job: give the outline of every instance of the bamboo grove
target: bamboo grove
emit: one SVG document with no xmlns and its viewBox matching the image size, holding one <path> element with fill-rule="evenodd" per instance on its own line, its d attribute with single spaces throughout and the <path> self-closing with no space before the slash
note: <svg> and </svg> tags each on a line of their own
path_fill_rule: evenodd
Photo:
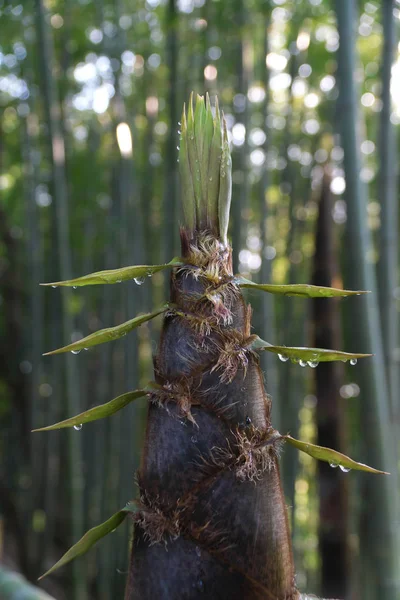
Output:
<svg viewBox="0 0 400 600">
<path fill-rule="evenodd" d="M 129 3 L 47 3 L 37 0 L 30 6 L 0 6 L 12 48 L 5 46 L 2 67 L 14 71 L 29 90 L 27 97 L 9 104 L 4 87 L 2 186 L 0 244 L 4 265 L 0 273 L 1 334 L 4 446 L 0 505 L 5 524 L 5 562 L 34 582 L 46 570 L 39 584 L 56 598 L 269 598 L 292 600 L 308 597 L 303 590 L 332 598 L 399 598 L 397 430 L 397 250 L 396 83 L 397 2 L 364 2 L 358 11 L 354 1 L 234 2 L 225 10 L 219 2 L 147 2 L 133 11 Z M 1 570 L 0 592 L 8 598 L 18 588 L 38 599 L 42 592 Z M 204 95 L 194 95 L 178 115 L 192 88 Z M 360 102 L 360 68 L 365 76 Z M 10 67 L 12 51 L 20 62 Z"/>
</svg>

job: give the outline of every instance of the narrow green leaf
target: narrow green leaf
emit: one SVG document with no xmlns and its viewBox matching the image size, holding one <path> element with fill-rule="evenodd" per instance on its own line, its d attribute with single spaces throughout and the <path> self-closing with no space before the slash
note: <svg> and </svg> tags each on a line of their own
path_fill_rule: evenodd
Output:
<svg viewBox="0 0 400 600">
<path fill-rule="evenodd" d="M 198 153 L 197 151 L 195 135 L 195 120 L 193 110 L 193 92 L 190 97 L 188 109 L 187 130 L 187 141 L 189 162 L 196 204 L 196 211 L 197 227 L 201 227 L 204 226 L 203 219 L 201 186 L 201 177 Z"/>
<path fill-rule="evenodd" d="M 303 284 L 276 285 L 270 284 L 258 284 L 246 279 L 246 278 L 239 276 L 235 279 L 241 288 L 252 288 L 274 294 L 281 294 L 289 296 L 298 296 L 312 298 L 344 297 L 351 296 L 357 296 L 369 293 L 368 291 L 343 290 L 339 289 Z"/>
<path fill-rule="evenodd" d="M 220 238 L 223 244 L 227 245 L 227 237 L 232 190 L 232 163 L 229 146 L 226 122 L 224 117 L 222 114 L 223 132 L 223 148 L 220 167 L 220 183 L 218 203 L 219 224 Z"/>
<path fill-rule="evenodd" d="M 356 364 L 358 358 L 364 358 L 372 356 L 371 354 L 350 353 L 334 350 L 317 348 L 280 346 L 272 345 L 257 337 L 250 345 L 250 349 L 262 351 L 263 350 L 278 354 L 280 359 L 284 362 L 290 359 L 294 362 L 300 362 L 301 366 L 306 366 L 306 364 L 312 367 L 316 367 L 319 362 L 324 362 L 341 361 L 345 362 L 350 361 L 351 364 Z"/>
<path fill-rule="evenodd" d="M 130 266 L 112 270 L 106 270 L 93 273 L 74 279 L 49 283 L 43 283 L 39 285 L 57 287 L 61 286 L 68 287 L 79 287 L 88 285 L 111 284 L 120 283 L 124 281 L 150 276 L 160 271 L 177 266 L 181 266 L 183 263 L 179 257 L 174 257 L 169 263 L 158 265 L 150 265 Z"/>
<path fill-rule="evenodd" d="M 185 227 L 192 231 L 196 230 L 196 202 L 189 160 L 188 149 L 188 136 L 185 105 L 184 104 L 181 120 L 181 131 L 179 153 L 179 168 L 181 180 L 182 192 L 182 202 Z"/>
<path fill-rule="evenodd" d="M 40 580 L 71 561 L 85 553 L 95 544 L 101 539 L 111 532 L 123 522 L 129 513 L 134 513 L 139 510 L 136 504 L 132 502 L 116 513 L 105 522 L 91 529 L 73 546 L 68 550 L 58 562 L 39 578 Z"/>
<path fill-rule="evenodd" d="M 107 403 L 94 407 L 83 412 L 78 415 L 48 426 L 33 430 L 33 432 L 43 431 L 47 431 L 83 425 L 83 424 L 110 416 L 114 414 L 135 400 L 142 397 L 146 396 L 151 390 L 143 389 L 125 393 L 112 400 Z"/>
<path fill-rule="evenodd" d="M 216 229 L 219 235 L 219 224 L 218 203 L 220 183 L 220 169 L 222 154 L 222 134 L 220 113 L 217 96 L 215 99 L 215 116 L 213 122 L 213 135 L 210 147 L 210 155 L 208 168 L 207 183 L 208 192 L 207 199 L 207 209 L 209 224 L 212 230 Z"/>
<path fill-rule="evenodd" d="M 382 474 L 389 475 L 389 473 L 375 469 L 364 464 L 355 461 L 343 454 L 332 449 L 304 442 L 298 440 L 293 438 L 289 435 L 281 436 L 287 442 L 301 451 L 304 452 L 314 458 L 328 463 L 333 467 L 341 467 L 346 472 L 349 470 L 358 470 L 376 474 Z"/>
<path fill-rule="evenodd" d="M 209 168 L 211 152 L 211 148 L 214 130 L 214 125 L 209 96 L 206 92 L 205 109 L 205 115 L 203 131 L 203 143 L 201 155 L 201 177 L 203 189 L 203 200 L 206 206 L 207 218 L 207 225 L 211 230 L 214 226 L 215 231 L 217 227 L 217 201 L 213 205 L 211 197 L 211 204 L 208 199 L 209 191 Z"/>
<path fill-rule="evenodd" d="M 167 307 L 165 306 L 151 313 L 140 315 L 126 322 L 116 326 L 100 330 L 66 346 L 44 354 L 44 356 L 63 353 L 69 351 L 73 353 L 77 353 L 84 349 L 121 338 L 129 332 L 166 311 Z"/>
</svg>

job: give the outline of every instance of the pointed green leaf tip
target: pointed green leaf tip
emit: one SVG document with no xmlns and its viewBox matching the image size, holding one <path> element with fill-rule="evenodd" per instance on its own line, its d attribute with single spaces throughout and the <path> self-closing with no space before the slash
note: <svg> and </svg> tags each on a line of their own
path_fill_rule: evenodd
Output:
<svg viewBox="0 0 400 600">
<path fill-rule="evenodd" d="M 73 546 L 66 552 L 58 562 L 39 578 L 39 580 L 47 576 L 66 564 L 85 553 L 102 538 L 110 533 L 123 522 L 129 513 L 135 513 L 139 510 L 135 502 L 130 502 L 121 510 L 116 513 L 105 522 L 91 529 Z"/>
<path fill-rule="evenodd" d="M 113 284 L 135 279 L 138 284 L 142 283 L 144 277 L 150 277 L 154 274 L 163 270 L 179 266 L 183 264 L 179 258 L 175 256 L 169 263 L 158 265 L 144 265 L 123 267 L 118 269 L 101 271 L 89 274 L 84 276 L 69 280 L 41 284 L 42 286 L 63 287 L 80 287 L 90 285 Z"/>
<path fill-rule="evenodd" d="M 281 436 L 286 442 L 312 457 L 319 460 L 329 463 L 333 468 L 340 467 L 343 472 L 347 472 L 351 470 L 358 470 L 376 474 L 383 474 L 388 475 L 389 473 L 375 469 L 364 464 L 357 462 L 343 454 L 335 450 L 305 442 L 293 438 L 289 435 Z"/>
<path fill-rule="evenodd" d="M 288 296 L 295 296 L 309 298 L 326 298 L 356 296 L 369 293 L 368 291 L 354 290 L 348 290 L 304 284 L 290 284 L 286 285 L 266 284 L 257 284 L 241 276 L 237 276 L 236 282 L 240 287 L 259 290 L 274 294 L 280 294 Z"/>
<path fill-rule="evenodd" d="M 75 416 L 54 424 L 33 430 L 33 432 L 57 430 L 57 429 L 73 427 L 79 427 L 86 423 L 90 422 L 110 416 L 114 414 L 132 402 L 149 394 L 150 390 L 146 389 L 142 389 L 125 393 L 110 401 L 104 404 L 96 406 L 81 413 Z"/>
<path fill-rule="evenodd" d="M 165 306 L 151 313 L 140 315 L 122 324 L 97 331 L 81 339 L 66 346 L 44 354 L 44 356 L 63 353 L 69 351 L 76 354 L 83 350 L 100 344 L 118 339 L 124 336 L 131 331 L 146 322 L 154 318 L 160 314 L 166 311 L 167 307 Z"/>
<path fill-rule="evenodd" d="M 187 114 L 184 106 L 181 123 L 181 129 L 179 159 L 179 165 L 181 178 L 184 227 L 192 233 L 209 230 L 220 239 L 223 244 L 227 246 L 227 235 L 232 186 L 231 173 L 232 169 L 226 123 L 220 112 L 217 97 L 215 101 L 214 116 L 208 93 L 205 97 L 197 95 L 195 107 L 193 105 L 193 94 L 191 94 L 188 107 Z"/>
<path fill-rule="evenodd" d="M 278 355 L 281 361 L 285 362 L 290 360 L 303 366 L 307 365 L 314 368 L 321 362 L 332 362 L 337 361 L 348 362 L 352 365 L 357 364 L 357 359 L 371 357 L 371 354 L 349 353 L 336 350 L 302 347 L 293 347 L 272 345 L 258 337 L 251 343 L 250 349 L 257 351 L 261 351 L 265 350 Z"/>
</svg>

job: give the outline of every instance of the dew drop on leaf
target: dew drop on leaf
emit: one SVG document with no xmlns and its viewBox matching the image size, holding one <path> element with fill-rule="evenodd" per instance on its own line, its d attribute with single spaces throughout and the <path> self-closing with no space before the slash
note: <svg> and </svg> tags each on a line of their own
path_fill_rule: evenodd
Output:
<svg viewBox="0 0 400 600">
<path fill-rule="evenodd" d="M 340 465 L 340 470 L 345 473 L 349 473 L 347 472 L 351 471 L 351 469 L 343 466 L 344 465 Z"/>
<path fill-rule="evenodd" d="M 72 350 L 71 353 L 75 355 L 79 354 L 81 351 L 81 349 L 77 350 Z"/>
<path fill-rule="evenodd" d="M 287 362 L 289 359 L 289 357 L 282 354 L 278 354 L 278 356 L 279 360 L 283 362 Z"/>
<path fill-rule="evenodd" d="M 306 367 L 308 363 L 307 362 L 307 361 L 300 359 L 299 361 L 299 365 L 302 367 Z"/>
<path fill-rule="evenodd" d="M 73 286 L 73 289 L 76 290 L 77 288 L 77 286 Z"/>
<path fill-rule="evenodd" d="M 54 285 L 50 286 L 54 289 L 55 289 L 59 286 Z"/>
<path fill-rule="evenodd" d="M 134 278 L 135 283 L 138 285 L 142 285 L 144 283 L 145 279 L 145 277 L 136 277 L 138 278 Z"/>
<path fill-rule="evenodd" d="M 247 426 L 249 426 L 252 422 L 250 417 L 248 416 L 247 415 L 245 421 Z"/>
<path fill-rule="evenodd" d="M 354 358 L 350 360 L 350 365 L 355 366 L 357 364 L 357 360 L 358 359 Z"/>
<path fill-rule="evenodd" d="M 319 361 L 308 361 L 308 366 L 312 368 L 315 368 L 319 365 Z"/>
<path fill-rule="evenodd" d="M 330 466 L 333 468 L 337 468 L 339 465 L 336 463 L 332 462 L 331 464 L 330 462 Z"/>
<path fill-rule="evenodd" d="M 73 426 L 76 431 L 80 431 L 82 429 L 83 425 L 81 424 L 77 425 L 75 425 Z"/>
</svg>

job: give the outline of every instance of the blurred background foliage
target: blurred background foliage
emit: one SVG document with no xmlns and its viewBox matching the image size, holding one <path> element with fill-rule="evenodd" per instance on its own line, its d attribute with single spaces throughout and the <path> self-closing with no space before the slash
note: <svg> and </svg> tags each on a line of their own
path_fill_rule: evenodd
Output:
<svg viewBox="0 0 400 600">
<path fill-rule="evenodd" d="M 392 473 L 391 479 L 344 473 L 288 449 L 282 457 L 282 474 L 291 522 L 299 589 L 325 596 L 367 600 L 400 598 L 396 553 L 400 556 L 397 470 L 399 429 L 398 372 L 399 361 L 398 212 L 397 153 L 400 117 L 400 47 L 398 43 L 400 8 L 399 0 L 134 0 L 0 0 L 0 560 L 34 582 L 84 531 L 109 517 L 135 495 L 134 474 L 139 462 L 146 417 L 146 400 L 106 420 L 85 425 L 81 430 L 30 434 L 31 429 L 53 423 L 150 381 L 160 321 L 149 322 L 123 340 L 77 355 L 42 357 L 42 353 L 162 304 L 168 293 L 168 274 L 156 273 L 151 280 L 76 290 L 42 288 L 37 284 L 124 265 L 162 263 L 179 254 L 179 185 L 177 174 L 180 111 L 191 90 L 218 96 L 227 121 L 233 154 L 233 197 L 231 230 L 235 270 L 256 281 L 303 282 L 359 289 L 368 284 L 371 297 L 316 301 L 248 294 L 254 309 L 254 330 L 272 343 L 297 346 L 312 345 L 376 354 L 362 367 L 327 363 L 314 370 L 263 356 L 268 391 L 274 402 L 274 426 L 281 431 L 343 451 Z M 121 599 L 126 578 L 129 530 L 122 526 L 87 555 L 40 584 L 56 599 Z"/>
</svg>

